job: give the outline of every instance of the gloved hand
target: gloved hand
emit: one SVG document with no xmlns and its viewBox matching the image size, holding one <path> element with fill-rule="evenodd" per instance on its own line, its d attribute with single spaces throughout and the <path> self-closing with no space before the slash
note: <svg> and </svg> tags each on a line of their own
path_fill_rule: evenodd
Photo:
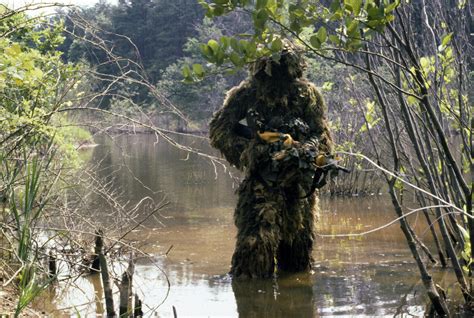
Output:
<svg viewBox="0 0 474 318">
<path fill-rule="evenodd" d="M 299 143 L 293 140 L 293 139 L 290 134 L 285 134 L 278 132 L 264 131 L 266 132 L 259 133 L 261 132 L 257 132 L 258 136 L 264 141 L 268 143 L 271 143 L 279 141 L 283 141 L 283 144 L 284 148 L 288 148 L 292 147 L 295 143 Z"/>
</svg>

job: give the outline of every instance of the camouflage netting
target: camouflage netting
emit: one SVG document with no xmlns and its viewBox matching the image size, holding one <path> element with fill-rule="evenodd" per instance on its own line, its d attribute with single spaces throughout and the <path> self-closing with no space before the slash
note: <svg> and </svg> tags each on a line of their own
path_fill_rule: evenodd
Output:
<svg viewBox="0 0 474 318">
<path fill-rule="evenodd" d="M 259 59 L 250 69 L 250 77 L 228 92 L 223 108 L 215 114 L 210 124 L 210 137 L 212 146 L 220 150 L 227 160 L 245 173 L 245 178 L 238 190 L 239 198 L 235 214 L 235 223 L 238 229 L 236 248 L 233 256 L 231 273 L 236 277 L 268 277 L 274 274 L 276 267 L 288 271 L 301 271 L 310 267 L 314 235 L 314 217 L 317 199 L 314 193 L 303 199 L 310 192 L 315 169 L 314 160 L 319 153 L 332 153 L 333 149 L 332 139 L 326 121 L 326 110 L 321 96 L 314 85 L 302 77 L 304 61 L 300 54 L 292 46 L 287 44 L 281 53 L 279 61 L 268 58 Z M 290 148 L 286 146 L 283 139 L 275 142 L 268 142 L 259 137 L 257 132 L 278 132 L 290 135 L 295 142 Z M 252 137 L 245 136 L 241 133 L 242 127 L 251 130 Z"/>
</svg>

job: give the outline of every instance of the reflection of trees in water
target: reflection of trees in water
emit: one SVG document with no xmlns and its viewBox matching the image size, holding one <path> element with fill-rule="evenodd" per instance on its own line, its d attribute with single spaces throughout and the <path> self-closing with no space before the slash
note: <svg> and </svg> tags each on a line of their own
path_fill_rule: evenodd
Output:
<svg viewBox="0 0 474 318">
<path fill-rule="evenodd" d="M 115 190 L 123 194 L 122 199 L 132 205 L 145 196 L 149 196 L 158 202 L 165 196 L 170 203 L 166 210 L 172 214 L 185 215 L 206 211 L 210 208 L 222 206 L 233 206 L 235 201 L 232 189 L 233 180 L 218 168 L 218 178 L 216 179 L 215 168 L 209 161 L 199 158 L 195 155 L 180 151 L 162 140 L 157 143 L 154 135 L 143 134 L 139 135 L 128 135 L 108 137 L 104 136 L 97 136 L 95 141 L 101 145 L 95 148 L 90 163 L 99 165 L 96 170 L 98 177 L 110 181 Z M 206 153 L 211 151 L 207 141 L 177 136 L 178 141 L 184 144 L 190 144 Z M 99 210 L 106 205 L 98 199 L 95 203 L 94 208 Z"/>
<path fill-rule="evenodd" d="M 406 284 L 416 283 L 417 279 L 416 275 L 411 271 L 402 271 L 399 267 L 406 264 L 397 263 L 381 267 L 372 268 L 369 266 L 346 266 L 343 272 L 333 272 L 320 275 L 315 279 L 314 288 L 315 302 L 319 314 L 336 314 L 367 315 L 372 316 L 391 315 L 395 314 L 399 306 L 406 306 L 398 309 L 405 313 L 409 308 L 412 311 L 416 309 L 418 314 L 423 314 L 422 307 L 416 306 L 423 303 L 423 297 L 415 295 L 423 295 L 419 292 L 415 293 L 413 287 Z M 404 303 L 401 303 L 401 298 L 404 298 Z M 407 267 L 413 267 L 412 264 Z"/>
</svg>

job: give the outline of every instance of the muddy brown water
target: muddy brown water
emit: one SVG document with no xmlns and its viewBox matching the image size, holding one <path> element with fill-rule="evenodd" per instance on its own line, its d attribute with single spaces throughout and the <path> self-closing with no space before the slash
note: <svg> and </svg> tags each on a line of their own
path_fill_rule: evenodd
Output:
<svg viewBox="0 0 474 318">
<path fill-rule="evenodd" d="M 130 207 L 147 195 L 158 203 L 164 198 L 169 204 L 158 216 L 145 222 L 145 226 L 133 231 L 127 238 L 138 242 L 141 249 L 153 256 L 137 258 L 134 287 L 144 304 L 143 310 L 148 317 L 173 317 L 173 305 L 179 317 L 308 317 L 331 316 L 423 316 L 427 302 L 417 269 L 398 224 L 365 236 L 355 237 L 329 237 L 333 234 L 358 233 L 378 227 L 394 219 L 395 214 L 388 198 L 384 195 L 359 198 L 321 198 L 319 219 L 317 227 L 318 235 L 313 255 L 315 260 L 314 270 L 308 273 L 290 274 L 280 273 L 276 279 L 233 282 L 227 274 L 234 246 L 236 233 L 232 219 L 236 197 L 234 193 L 239 181 L 206 160 L 179 150 L 152 135 L 129 135 L 113 137 L 96 137 L 98 146 L 88 150 L 91 164 L 95 164 L 98 175 L 109 179 Z M 41 299 L 43 310 L 56 316 L 95 316 L 103 313 L 105 306 L 95 295 L 102 290 L 97 276 L 80 277 L 72 284 L 60 283 Z M 205 152 L 211 152 L 206 140 L 178 137 L 179 141 L 188 144 Z M 91 200 L 91 207 L 97 218 L 109 208 L 98 198 Z M 452 278 L 435 268 L 434 275 L 447 289 L 452 283 Z M 429 234 L 420 217 L 419 235 L 426 238 Z M 138 219 L 147 214 L 145 208 L 139 214 Z"/>
</svg>

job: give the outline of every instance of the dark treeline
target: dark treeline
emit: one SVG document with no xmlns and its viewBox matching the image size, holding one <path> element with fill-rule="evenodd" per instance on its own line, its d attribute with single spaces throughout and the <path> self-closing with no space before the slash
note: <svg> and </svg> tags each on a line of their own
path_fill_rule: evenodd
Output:
<svg viewBox="0 0 474 318">
<path fill-rule="evenodd" d="M 99 33 L 100 38 L 109 46 L 115 55 L 124 60 L 120 63 L 124 65 L 128 63 L 127 59 L 141 64 L 146 72 L 149 80 L 154 83 L 160 80 L 166 67 L 185 55 L 184 46 L 188 39 L 197 35 L 196 26 L 202 23 L 204 13 L 197 1 L 191 0 L 168 1 L 162 0 L 120 0 L 116 6 L 104 1 L 100 1 L 92 7 L 70 13 L 65 18 L 66 28 L 73 32 L 77 24 L 70 18 L 75 16 L 94 27 Z M 61 47 L 66 61 L 75 62 L 83 59 L 96 68 L 99 73 L 115 75 L 120 75 L 120 66 L 114 63 L 110 63 L 110 57 L 94 44 L 83 41 L 77 41 L 69 34 Z M 145 101 L 149 98 L 144 90 L 140 90 L 135 97 L 135 101 Z M 108 108 L 110 104 L 110 98 L 105 98 L 100 106 Z M 102 89 L 99 84 L 98 90 Z"/>
</svg>

